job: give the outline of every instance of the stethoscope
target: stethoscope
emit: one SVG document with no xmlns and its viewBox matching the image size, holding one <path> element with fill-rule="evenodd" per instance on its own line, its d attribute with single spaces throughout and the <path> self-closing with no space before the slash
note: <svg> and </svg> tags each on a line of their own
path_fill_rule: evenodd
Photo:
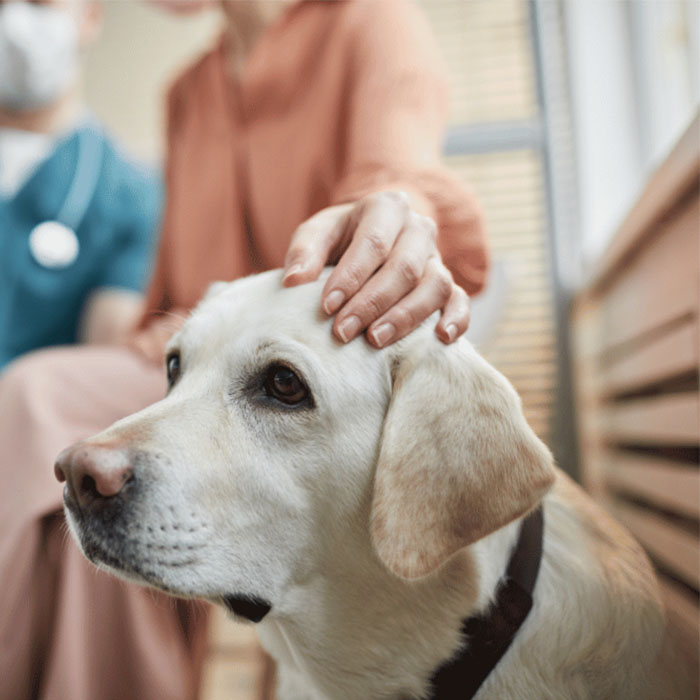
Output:
<svg viewBox="0 0 700 700">
<path fill-rule="evenodd" d="M 77 130 L 78 150 L 76 167 L 69 189 L 62 206 L 55 218 L 41 222 L 32 229 L 28 238 L 30 252 L 35 261 L 43 267 L 53 269 L 65 268 L 74 263 L 78 256 L 80 247 L 77 231 L 86 214 L 98 184 L 104 153 L 104 140 L 98 126 L 86 125 Z"/>
</svg>

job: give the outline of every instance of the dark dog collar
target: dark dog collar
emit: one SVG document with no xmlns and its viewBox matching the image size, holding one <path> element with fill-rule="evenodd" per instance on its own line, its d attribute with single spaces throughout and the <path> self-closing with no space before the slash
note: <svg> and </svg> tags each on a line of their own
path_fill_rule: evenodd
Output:
<svg viewBox="0 0 700 700">
<path fill-rule="evenodd" d="M 542 554 L 544 521 L 542 508 L 540 507 L 522 521 L 519 537 L 504 576 L 500 580 L 494 601 L 484 613 L 466 618 L 463 623 L 461 633 L 464 645 L 453 658 L 441 665 L 431 678 L 432 690 L 429 700 L 468 700 L 474 697 L 484 681 L 505 654 L 533 606 L 533 592 L 537 578 Z"/>
</svg>

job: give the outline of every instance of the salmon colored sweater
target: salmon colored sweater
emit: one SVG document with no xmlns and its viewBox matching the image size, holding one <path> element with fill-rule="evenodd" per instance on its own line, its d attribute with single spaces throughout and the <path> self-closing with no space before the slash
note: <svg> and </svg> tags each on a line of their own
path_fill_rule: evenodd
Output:
<svg viewBox="0 0 700 700">
<path fill-rule="evenodd" d="M 406 0 L 321 0 L 294 3 L 267 29 L 256 44 L 239 79 L 229 77 L 222 42 L 183 74 L 170 90 L 168 108 L 167 204 L 156 270 L 147 298 L 147 311 L 191 308 L 213 280 L 229 280 L 282 265 L 291 236 L 298 224 L 326 206 L 356 200 L 369 193 L 389 189 L 405 190 L 437 221 L 439 250 L 457 282 L 472 294 L 482 288 L 487 268 L 486 241 L 480 213 L 472 194 L 438 164 L 447 103 L 440 58 L 427 24 L 417 7 Z"/>
</svg>

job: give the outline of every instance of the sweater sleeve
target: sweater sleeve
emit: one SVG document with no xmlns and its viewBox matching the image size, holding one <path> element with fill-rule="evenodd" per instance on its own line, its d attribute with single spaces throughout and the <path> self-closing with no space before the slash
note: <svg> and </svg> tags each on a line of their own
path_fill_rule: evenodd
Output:
<svg viewBox="0 0 700 700">
<path fill-rule="evenodd" d="M 413 3 L 406 0 L 385 0 L 375 3 L 361 2 L 351 3 L 353 14 L 349 39 L 348 92 L 344 117 L 346 137 L 342 171 L 333 193 L 335 203 L 353 201 L 373 192 L 390 189 L 407 191 L 418 209 L 434 218 L 438 227 L 438 246 L 444 262 L 458 283 L 470 294 L 478 292 L 484 285 L 488 263 L 487 246 L 482 214 L 472 193 L 440 164 L 440 152 L 447 113 L 447 93 L 442 62 L 426 21 Z"/>
</svg>

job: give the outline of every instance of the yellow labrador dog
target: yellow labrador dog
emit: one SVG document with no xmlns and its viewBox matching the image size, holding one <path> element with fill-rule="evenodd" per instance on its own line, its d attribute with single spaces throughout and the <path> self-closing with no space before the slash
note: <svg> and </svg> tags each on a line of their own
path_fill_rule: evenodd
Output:
<svg viewBox="0 0 700 700">
<path fill-rule="evenodd" d="M 664 623 L 652 569 L 639 546 L 553 465 L 550 453 L 525 422 L 515 390 L 463 340 L 447 347 L 435 338 L 429 323 L 388 349 L 377 351 L 361 340 L 342 345 L 332 338 L 329 320 L 318 312 L 321 282 L 283 290 L 279 270 L 227 284 L 217 283 L 169 345 L 167 364 L 170 389 L 165 399 L 63 452 L 55 466 L 59 479 L 66 481 L 65 502 L 69 527 L 89 560 L 116 574 L 178 595 L 203 598 L 227 606 L 236 616 L 257 622 L 260 640 L 278 662 L 280 700 L 466 699 L 493 700 L 641 699 L 661 642 Z"/>
</svg>

